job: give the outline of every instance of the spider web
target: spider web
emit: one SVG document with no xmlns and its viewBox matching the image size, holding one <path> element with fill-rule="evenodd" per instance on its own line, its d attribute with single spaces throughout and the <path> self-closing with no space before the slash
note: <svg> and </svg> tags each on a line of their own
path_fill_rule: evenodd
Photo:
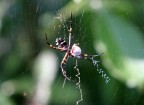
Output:
<svg viewBox="0 0 144 105">
<path fill-rule="evenodd" d="M 143 94 L 139 94 L 136 89 L 130 89 L 118 81 L 110 77 L 110 81 L 107 78 L 105 74 L 109 76 L 102 64 L 101 56 L 96 58 L 96 61 L 92 59 L 91 61 L 83 60 L 71 58 L 68 60 L 66 68 L 68 76 L 71 76 L 73 81 L 66 81 L 62 74 L 59 66 L 62 59 L 65 53 L 53 50 L 48 47 L 45 42 L 45 38 L 44 34 L 47 32 L 50 43 L 55 44 L 55 38 L 59 37 L 64 38 L 68 43 L 68 37 L 69 21 L 68 17 L 64 14 L 59 12 L 62 8 L 70 2 L 66 0 L 30 0 L 11 0 L 1 0 L 0 3 L 0 60 L 0 68 L 1 72 L 0 77 L 0 99 L 1 97 L 0 104 L 3 105 L 21 105 L 19 104 L 28 105 L 77 105 L 75 104 L 84 105 L 129 105 L 127 104 L 136 105 L 144 105 L 144 101 Z M 83 11 L 77 15 L 73 15 L 73 26 L 72 43 L 79 43 L 83 53 L 92 54 L 98 54 L 94 49 L 94 39 L 91 33 L 91 26 L 93 16 L 89 13 L 87 13 L 84 8 Z M 111 3 L 113 7 L 121 3 L 121 0 L 116 1 Z M 72 11 L 66 11 L 68 14 Z M 99 67 L 96 67 L 98 63 Z M 80 0 L 73 0 L 78 1 Z M 109 81 L 108 83 L 105 82 Z"/>
<path fill-rule="evenodd" d="M 72 71 L 75 70 L 74 74 L 75 72 L 75 80 L 72 80 L 72 83 L 73 81 L 76 85 L 76 88 L 78 88 L 80 96 L 80 99 L 76 101 L 76 105 L 80 104 L 78 103 L 82 101 L 83 101 L 83 95 L 81 85 L 80 72 L 78 67 L 78 63 L 76 59 L 72 60 L 68 60 L 68 62 L 71 62 L 67 64 L 72 65 L 73 65 L 74 61 L 76 63 L 74 67 L 72 68 L 74 69 L 70 69 L 70 71 L 68 69 L 67 73 L 68 72 Z M 62 14 L 59 14 L 59 16 L 55 18 L 59 19 L 60 19 L 60 20 L 62 23 L 62 30 L 61 30 L 63 34 L 61 35 L 63 35 L 63 39 L 67 40 L 67 44 L 68 42 L 68 34 L 70 33 L 68 33 L 70 21 L 66 22 L 66 20 L 63 21 L 61 18 Z M 78 39 L 80 38 L 78 37 L 75 38 L 75 36 L 79 34 L 79 37 L 80 36 L 79 32 L 80 33 L 81 30 L 79 29 L 76 30 L 77 32 L 76 33 L 72 33 L 71 45 L 71 47 L 73 43 L 79 43 L 78 42 L 78 40 L 75 41 L 77 42 L 75 42 L 72 40 L 77 38 Z M 63 88 L 64 88 L 66 81 L 66 77 L 63 84 Z M 73 23 L 71 24 L 75 26 L 75 24 L 77 28 L 78 25 L 77 24 L 73 22 Z M 81 21 L 82 17 L 80 20 L 79 25 L 80 28 Z M 74 27 L 73 29 L 74 31 L 75 29 Z M 71 59 L 73 58 L 68 58 Z M 83 16 L 83 13 L 82 16 L 81 17 Z M 70 68 L 72 67 L 68 67 Z"/>
<path fill-rule="evenodd" d="M 71 20 L 73 21 L 72 25 L 73 27 L 72 40 L 71 40 L 73 45 L 73 43 L 79 43 L 81 39 L 83 40 L 80 42 L 84 42 L 82 44 L 83 46 L 81 47 L 85 47 L 82 49 L 85 49 L 86 44 L 89 42 L 85 37 L 86 28 L 84 28 L 84 32 L 81 26 L 82 25 L 82 21 L 84 13 L 84 10 L 82 14 L 81 13 L 79 20 L 78 18 L 78 23 L 77 20 L 73 17 L 75 19 Z M 68 65 L 72 66 L 74 62 L 75 63 L 76 61 L 76 64 L 73 69 L 69 69 L 72 67 L 67 67 L 68 69 L 67 73 L 68 72 L 75 70 L 77 72 L 73 72 L 76 74 L 73 76 L 77 77 L 75 79 L 77 80 L 73 81 L 75 80 L 71 80 L 76 83 L 76 86 L 79 90 L 80 96 L 80 100 L 76 101 L 76 105 L 80 104 L 78 103 L 82 101 L 83 101 L 83 95 L 81 85 L 80 71 L 78 67 L 78 61 L 76 59 L 70 58 L 69 59 L 71 60 L 68 60 L 67 65 Z M 68 41 L 68 37 L 69 23 L 71 22 L 67 21 L 67 23 L 64 16 L 61 15 L 63 14 L 57 14 L 59 15 L 54 18 L 58 19 L 61 23 L 62 24 L 58 27 L 62 29 L 58 32 L 58 37 L 60 34 L 61 38 L 62 38 Z M 101 68 L 100 70 L 98 65 L 100 64 L 98 64 L 100 61 L 94 59 L 94 58 L 93 56 L 90 60 L 93 65 L 96 66 L 97 71 L 100 73 L 105 80 L 106 83 L 108 83 L 110 79 L 109 79 L 108 75 L 107 77 L 106 75 L 102 69 Z M 62 88 L 64 88 L 66 82 L 66 78 L 65 77 L 64 82 Z M 88 50 L 92 49 L 93 48 L 89 48 Z M 101 55 L 96 55 L 98 56 L 102 55 L 100 54 Z M 86 40 L 88 41 L 83 41 Z M 64 56 L 63 54 L 62 56 Z M 80 28 L 77 28 L 78 27 Z"/>
</svg>

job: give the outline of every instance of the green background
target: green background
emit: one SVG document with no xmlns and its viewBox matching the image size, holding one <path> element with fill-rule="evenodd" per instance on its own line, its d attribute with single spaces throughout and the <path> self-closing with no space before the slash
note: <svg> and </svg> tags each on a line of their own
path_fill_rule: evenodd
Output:
<svg viewBox="0 0 144 105">
<path fill-rule="evenodd" d="M 94 58 L 100 61 L 99 66 L 110 79 L 110 80 L 106 85 L 105 78 L 97 70 L 96 66 L 94 66 L 92 62 L 85 60 L 78 59 L 78 67 L 80 71 L 82 94 L 83 92 L 83 101 L 78 104 L 81 105 L 144 105 L 144 34 L 144 0 L 72 0 L 74 1 L 68 0 L 0 0 L 0 105 L 76 105 L 76 103 L 80 98 L 80 94 L 75 82 L 69 81 L 65 81 L 61 71 L 60 67 L 60 63 L 64 55 L 64 52 L 57 51 L 48 47 L 45 38 L 45 32 L 47 35 L 50 43 L 55 44 L 55 38 L 61 37 L 68 41 L 68 33 L 70 17 L 72 11 L 73 21 L 72 43 L 79 43 L 83 53 L 92 54 L 104 53 L 99 57 Z M 71 76 L 73 80 L 78 80 L 75 76 L 77 73 L 74 68 L 75 64 L 75 58 L 70 58 L 67 63 L 66 67 L 67 75 Z"/>
</svg>

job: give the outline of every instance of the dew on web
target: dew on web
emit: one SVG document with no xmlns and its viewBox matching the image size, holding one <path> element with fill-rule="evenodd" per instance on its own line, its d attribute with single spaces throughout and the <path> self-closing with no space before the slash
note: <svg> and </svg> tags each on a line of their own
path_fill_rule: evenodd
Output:
<svg viewBox="0 0 144 105">
<path fill-rule="evenodd" d="M 66 39 L 66 36 L 67 36 L 67 30 L 69 30 L 69 26 L 68 25 L 66 25 L 66 21 L 67 20 L 66 17 L 62 13 L 60 13 L 60 11 L 56 12 L 57 15 L 58 16 L 54 17 L 56 19 L 59 20 L 60 23 L 61 23 L 61 25 L 59 25 L 60 30 L 62 30 L 58 32 L 58 35 L 61 33 L 63 34 L 63 38 Z M 62 32 L 61 32 L 62 31 Z"/>
</svg>

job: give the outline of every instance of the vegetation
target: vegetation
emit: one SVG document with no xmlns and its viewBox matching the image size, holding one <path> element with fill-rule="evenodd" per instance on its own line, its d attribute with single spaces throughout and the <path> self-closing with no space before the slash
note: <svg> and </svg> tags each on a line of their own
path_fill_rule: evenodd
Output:
<svg viewBox="0 0 144 105">
<path fill-rule="evenodd" d="M 143 105 L 144 101 L 144 47 L 144 6 L 144 0 L 138 0 L 137 1 L 131 0 L 68 0 L 27 0 L 1 0 L 0 3 L 0 77 L 0 105 L 74 105 L 80 98 L 80 93 L 75 83 L 76 82 L 65 81 L 59 65 L 64 55 L 64 52 L 60 52 L 49 48 L 46 43 L 45 37 L 45 33 L 47 34 L 49 42 L 53 44 L 56 38 L 59 37 L 65 38 L 68 42 L 68 33 L 70 13 L 72 12 L 73 16 L 73 34 L 72 43 L 79 43 L 82 50 L 82 52 L 89 54 L 104 53 L 96 59 L 101 61 L 99 66 L 111 80 L 106 85 L 105 80 L 97 70 L 93 63 L 86 60 L 78 60 L 78 67 L 80 71 L 82 93 L 83 95 L 83 101 L 78 104 L 81 105 Z M 66 68 L 68 75 L 72 77 L 73 80 L 78 79 L 74 76 L 78 73 L 74 70 L 75 62 L 75 58 L 69 58 Z"/>
</svg>

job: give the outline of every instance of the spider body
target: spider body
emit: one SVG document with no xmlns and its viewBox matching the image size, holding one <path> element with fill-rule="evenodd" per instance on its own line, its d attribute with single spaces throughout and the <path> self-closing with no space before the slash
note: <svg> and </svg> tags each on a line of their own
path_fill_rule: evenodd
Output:
<svg viewBox="0 0 144 105">
<path fill-rule="evenodd" d="M 56 42 L 55 40 L 56 44 L 56 46 L 60 48 L 64 48 L 67 49 L 68 47 L 67 43 L 64 39 L 60 38 L 56 38 Z"/>
<path fill-rule="evenodd" d="M 81 48 L 77 45 L 79 44 L 74 44 L 72 47 L 71 51 L 70 49 L 70 53 L 73 57 L 80 58 L 81 58 Z"/>
<path fill-rule="evenodd" d="M 81 48 L 77 45 L 79 44 L 73 44 L 72 48 L 70 50 L 69 54 L 74 57 L 79 58 L 81 57 Z M 56 42 L 55 40 L 56 44 L 56 45 L 58 48 L 62 48 L 64 51 L 64 49 L 67 50 L 68 48 L 67 42 L 63 39 L 61 38 L 56 38 Z"/>
</svg>

